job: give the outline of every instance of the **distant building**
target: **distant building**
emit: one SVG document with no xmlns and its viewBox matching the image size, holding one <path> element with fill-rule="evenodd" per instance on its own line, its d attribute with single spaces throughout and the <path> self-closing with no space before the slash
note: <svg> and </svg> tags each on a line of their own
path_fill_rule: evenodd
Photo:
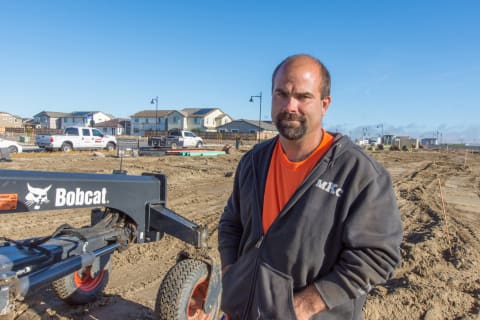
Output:
<svg viewBox="0 0 480 320">
<path fill-rule="evenodd" d="M 117 118 L 98 123 L 96 123 L 95 127 L 102 131 L 104 133 L 110 135 L 118 136 L 119 135 L 130 135 L 131 127 L 131 123 L 130 119 L 126 119 Z"/>
<path fill-rule="evenodd" d="M 145 132 L 167 131 L 169 127 L 168 123 L 171 122 L 177 124 L 183 123 L 184 115 L 174 110 L 144 110 L 133 114 L 135 115 L 130 116 L 131 120 L 131 134 L 138 136 L 145 136 Z"/>
<path fill-rule="evenodd" d="M 185 108 L 180 111 L 185 117 L 186 123 L 184 127 L 191 131 L 194 130 L 211 132 L 215 132 L 217 127 L 223 125 L 232 121 L 232 118 L 226 114 L 218 108 Z"/>
<path fill-rule="evenodd" d="M 234 120 L 226 124 L 217 127 L 217 131 L 220 132 L 246 133 L 252 133 L 261 132 L 277 134 L 278 132 L 277 128 L 270 122 L 260 122 L 260 127 L 258 121 L 252 120 L 238 119 L 240 120 Z"/>
<path fill-rule="evenodd" d="M 179 111 L 175 110 L 145 110 L 138 112 L 131 116 L 132 134 L 134 135 L 145 136 L 146 132 L 157 131 L 167 131 L 173 129 L 181 129 L 185 130 L 206 132 L 211 131 L 215 132 L 218 126 L 232 121 L 231 117 L 226 114 L 219 108 L 186 108 Z"/>
<path fill-rule="evenodd" d="M 274 124 L 270 121 L 265 121 L 259 122 L 255 120 L 249 120 L 242 119 L 238 120 L 234 120 L 228 123 L 217 128 L 217 132 L 222 133 L 226 133 L 222 135 L 227 138 L 232 138 L 232 134 L 243 136 L 247 135 L 249 136 L 254 135 L 254 139 L 265 140 L 273 137 L 277 135 L 278 131 Z"/>
<path fill-rule="evenodd" d="M 0 112 L 0 130 L 3 131 L 7 128 L 19 128 L 23 126 L 23 122 L 21 117 L 19 116 L 13 115 L 9 113 L 5 112 Z"/>
<path fill-rule="evenodd" d="M 48 129 L 60 129 L 61 127 L 62 117 L 63 117 L 69 114 L 67 113 L 59 112 L 43 111 L 33 116 L 35 117 L 34 118 L 34 122 L 39 124 L 41 128 Z"/>
<path fill-rule="evenodd" d="M 420 140 L 421 145 L 424 146 L 428 147 L 433 146 L 438 146 L 438 139 L 436 138 L 424 138 Z"/>
<path fill-rule="evenodd" d="M 393 141 L 393 140 L 395 137 L 395 135 L 387 134 L 388 135 L 383 135 L 382 138 L 382 144 L 388 145 L 392 145 Z"/>
<path fill-rule="evenodd" d="M 65 127 L 80 126 L 95 126 L 95 124 L 99 122 L 103 122 L 109 120 L 113 117 L 102 112 L 96 111 L 79 111 L 70 113 L 58 112 L 42 111 L 34 116 L 34 121 L 39 124 L 41 128 L 52 129 L 64 129 Z"/>
<path fill-rule="evenodd" d="M 397 147 L 400 149 L 404 148 L 404 147 L 408 148 L 415 147 L 413 148 L 418 148 L 419 141 L 418 140 L 418 139 L 410 137 L 411 136 L 395 136 L 393 139 L 392 145 Z"/>
<path fill-rule="evenodd" d="M 96 123 L 104 122 L 109 120 L 113 118 L 113 117 L 102 112 L 96 111 L 77 111 L 68 114 L 61 118 L 61 130 L 67 127 L 78 126 L 88 126 L 92 127 L 96 126 Z"/>
</svg>

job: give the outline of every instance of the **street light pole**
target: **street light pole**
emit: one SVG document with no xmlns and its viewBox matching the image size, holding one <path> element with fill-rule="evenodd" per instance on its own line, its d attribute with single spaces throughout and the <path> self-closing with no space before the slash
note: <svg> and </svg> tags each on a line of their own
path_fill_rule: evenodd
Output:
<svg viewBox="0 0 480 320">
<path fill-rule="evenodd" d="M 151 99 L 151 104 L 154 104 L 155 102 L 155 136 L 157 136 L 158 122 L 158 96 L 155 96 L 157 97 Z"/>
<path fill-rule="evenodd" d="M 262 111 L 261 113 L 262 99 L 262 93 L 261 91 L 259 95 L 252 95 L 249 101 L 250 102 L 254 102 L 254 99 L 252 98 L 259 98 L 259 116 L 258 125 L 259 129 L 258 138 L 258 142 L 260 142 L 261 128 L 261 117 Z"/>
<path fill-rule="evenodd" d="M 384 137 L 384 130 L 383 123 L 381 123 L 378 125 L 377 126 L 378 129 L 380 126 L 381 130 L 381 143 L 384 143 L 383 139 L 384 141 L 383 135 Z"/>
</svg>

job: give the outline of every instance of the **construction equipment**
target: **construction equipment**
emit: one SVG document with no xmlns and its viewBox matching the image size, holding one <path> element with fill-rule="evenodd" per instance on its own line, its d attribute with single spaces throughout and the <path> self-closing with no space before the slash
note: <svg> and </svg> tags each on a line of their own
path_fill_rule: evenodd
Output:
<svg viewBox="0 0 480 320">
<path fill-rule="evenodd" d="M 102 174 L 9 170 L 0 170 L 0 214 L 33 211 L 82 208 L 91 208 L 91 225 L 83 228 L 74 228 L 67 225 L 60 226 L 51 236 L 15 240 L 2 238 L 0 244 L 0 317 L 10 313 L 16 299 L 27 297 L 43 286 L 50 284 L 58 297 L 71 304 L 86 304 L 100 297 L 107 283 L 111 269 L 110 259 L 114 251 L 124 249 L 132 243 L 159 241 L 165 232 L 199 249 L 207 247 L 208 230 L 166 208 L 167 190 L 166 175 L 145 173 L 140 176 L 126 175 L 124 170 L 117 170 L 118 174 Z M 160 290 L 158 311 L 160 319 L 216 319 L 220 304 L 219 300 L 221 287 L 220 268 L 212 259 L 199 255 L 199 257 L 181 257 L 164 278 Z M 198 306 L 193 312 L 191 305 Z"/>
</svg>

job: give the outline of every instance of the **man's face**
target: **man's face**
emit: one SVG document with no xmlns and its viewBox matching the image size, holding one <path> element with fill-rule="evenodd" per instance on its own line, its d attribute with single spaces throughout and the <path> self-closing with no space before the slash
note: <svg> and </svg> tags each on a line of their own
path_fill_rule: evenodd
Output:
<svg viewBox="0 0 480 320">
<path fill-rule="evenodd" d="M 314 131 L 322 129 L 322 120 L 330 102 L 330 97 L 321 98 L 321 76 L 319 67 L 313 60 L 306 58 L 299 58 L 280 67 L 274 79 L 272 97 L 272 118 L 281 136 L 289 140 L 299 140 Z"/>
</svg>

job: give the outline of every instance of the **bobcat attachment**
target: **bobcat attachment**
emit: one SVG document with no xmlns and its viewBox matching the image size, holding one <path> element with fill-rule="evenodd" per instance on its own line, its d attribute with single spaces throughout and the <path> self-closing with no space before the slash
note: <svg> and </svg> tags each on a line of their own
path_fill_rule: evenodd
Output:
<svg viewBox="0 0 480 320">
<path fill-rule="evenodd" d="M 166 207 L 167 192 L 165 175 L 144 173 L 140 176 L 127 175 L 123 170 L 115 174 L 102 174 L 9 170 L 0 170 L 0 214 L 83 208 L 91 208 L 91 225 L 76 229 L 68 225 L 61 225 L 49 236 L 17 240 L 0 238 L 0 318 L 11 313 L 15 301 L 35 294 L 38 289 L 50 284 L 58 297 L 68 303 L 76 305 L 92 302 L 102 295 L 111 271 L 111 257 L 114 251 L 121 251 L 131 244 L 160 241 L 165 232 L 191 245 L 198 251 L 206 250 L 208 237 L 207 229 L 177 214 Z M 180 256 L 163 280 L 157 298 L 156 312 L 160 319 L 216 319 L 219 310 L 221 285 L 219 266 L 206 255 Z"/>
</svg>

